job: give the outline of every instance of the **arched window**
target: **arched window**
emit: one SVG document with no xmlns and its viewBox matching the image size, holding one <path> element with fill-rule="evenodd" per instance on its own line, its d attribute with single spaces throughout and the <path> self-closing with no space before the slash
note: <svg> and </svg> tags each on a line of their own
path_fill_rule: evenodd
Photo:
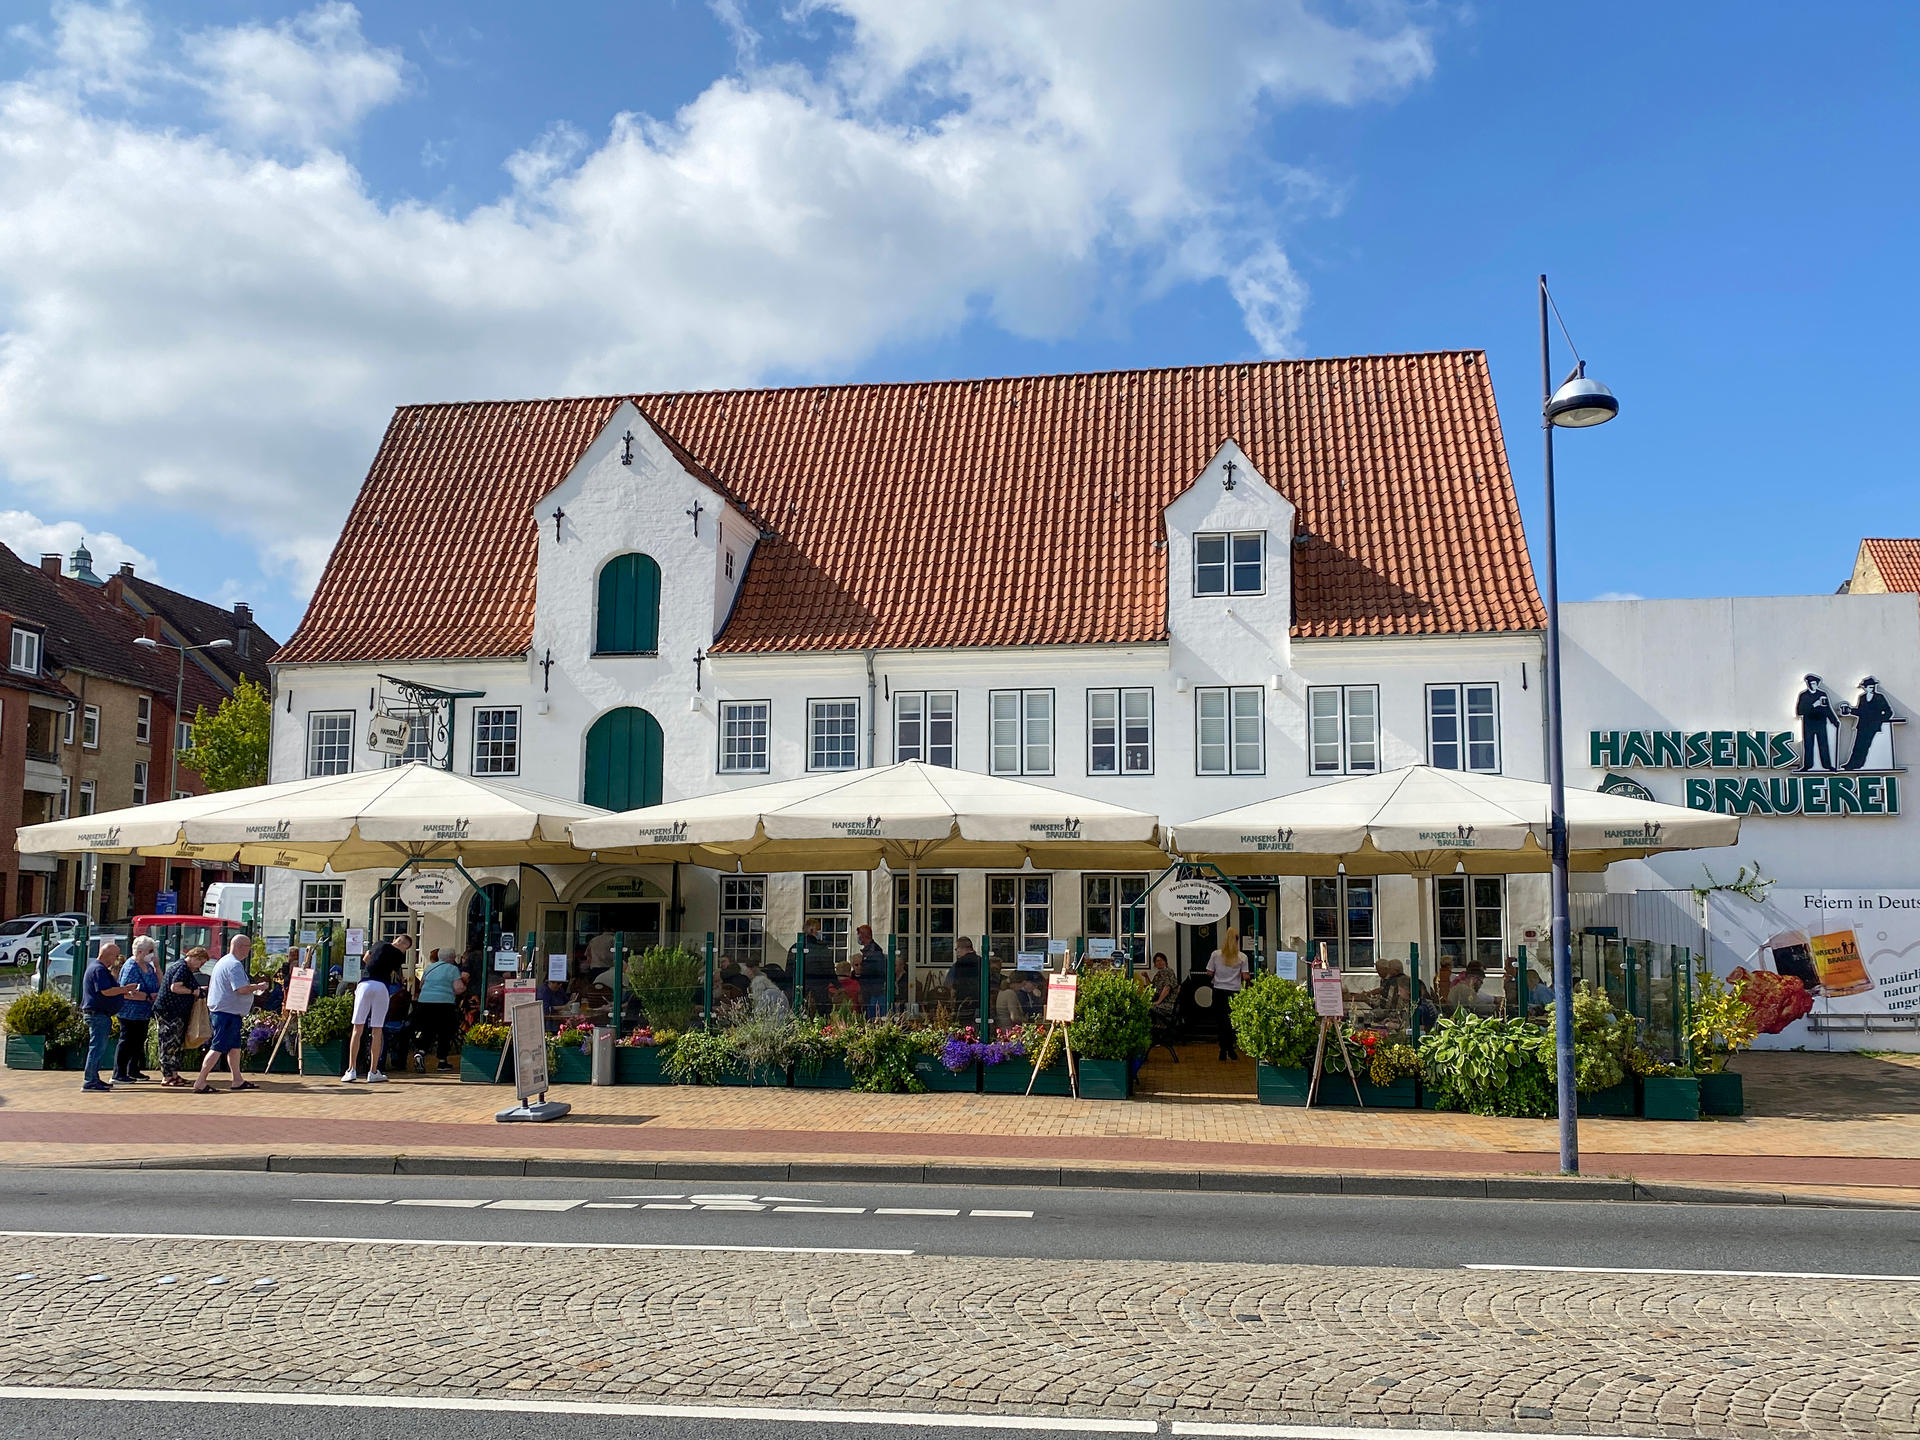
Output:
<svg viewBox="0 0 1920 1440">
<path fill-rule="evenodd" d="M 584 803 L 618 811 L 659 804 L 662 798 L 663 739 L 660 724 L 644 709 L 627 707 L 610 711 L 594 722 L 587 735 L 582 797 Z"/>
<path fill-rule="evenodd" d="M 598 582 L 595 654 L 608 655 L 652 654 L 657 651 L 660 584 L 660 568 L 651 557 L 636 552 L 615 556 L 602 567 Z"/>
</svg>

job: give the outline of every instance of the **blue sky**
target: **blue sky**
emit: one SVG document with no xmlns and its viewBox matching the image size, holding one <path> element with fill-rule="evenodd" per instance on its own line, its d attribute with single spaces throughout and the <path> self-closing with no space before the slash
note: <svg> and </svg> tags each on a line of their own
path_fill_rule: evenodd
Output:
<svg viewBox="0 0 1920 1440">
<path fill-rule="evenodd" d="M 1624 5 L 1577 19 L 1563 7 L 1216 3 L 1207 6 L 875 0 L 780 5 L 419 3 L 29 5 L 0 3 L 0 537 L 29 555 L 85 530 L 105 561 L 129 555 L 171 584 L 255 608 L 287 635 L 393 405 L 418 400 L 799 380 L 898 379 L 1462 347 L 1489 350 L 1522 504 L 1537 542 L 1539 470 L 1534 275 L 1545 269 L 1591 370 L 1622 397 L 1619 421 L 1560 442 L 1564 595 L 1828 591 L 1846 577 L 1860 535 L 1920 533 L 1905 401 L 1916 306 L 1904 263 L 1920 250 L 1910 140 L 1920 129 L 1920 12 L 1909 6 Z"/>
</svg>

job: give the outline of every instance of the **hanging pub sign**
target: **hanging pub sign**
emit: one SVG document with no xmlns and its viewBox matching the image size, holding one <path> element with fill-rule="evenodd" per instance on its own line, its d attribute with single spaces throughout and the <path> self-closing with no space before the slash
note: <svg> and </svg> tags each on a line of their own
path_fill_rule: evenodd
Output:
<svg viewBox="0 0 1920 1440">
<path fill-rule="evenodd" d="M 374 753 L 389 756 L 399 756 L 405 753 L 411 727 L 409 718 L 380 712 L 370 717 L 367 735 L 367 748 Z"/>
<path fill-rule="evenodd" d="M 1209 880 L 1180 880 L 1155 891 L 1158 907 L 1165 918 L 1176 923 L 1190 926 L 1212 924 L 1224 919 L 1232 910 L 1232 897 L 1225 887 Z"/>
<path fill-rule="evenodd" d="M 1860 679 L 1854 701 L 1835 700 L 1819 674 L 1807 673 L 1793 706 L 1796 730 L 1590 730 L 1589 765 L 1607 772 L 1599 788 L 1604 792 L 1652 800 L 1650 787 L 1622 771 L 1761 771 L 1766 775 L 1688 775 L 1684 780 L 1685 804 L 1692 809 L 1739 815 L 1898 816 L 1904 770 L 1894 759 L 1894 727 L 1904 724 L 1872 674 Z"/>
<path fill-rule="evenodd" d="M 412 911 L 440 911 L 451 907 L 458 897 L 460 885 L 455 873 L 445 870 L 415 870 L 399 883 L 396 893 L 401 903 Z"/>
</svg>

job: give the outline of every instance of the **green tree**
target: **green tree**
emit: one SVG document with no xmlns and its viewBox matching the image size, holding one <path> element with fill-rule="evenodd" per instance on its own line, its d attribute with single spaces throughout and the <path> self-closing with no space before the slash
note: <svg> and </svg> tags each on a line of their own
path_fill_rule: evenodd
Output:
<svg viewBox="0 0 1920 1440">
<path fill-rule="evenodd" d="M 193 721 L 193 744 L 179 753 L 179 766 L 199 773 L 210 791 L 218 792 L 267 783 L 271 717 L 270 699 L 262 686 L 242 677 L 235 691 L 210 716 L 203 706 L 196 709 Z"/>
</svg>

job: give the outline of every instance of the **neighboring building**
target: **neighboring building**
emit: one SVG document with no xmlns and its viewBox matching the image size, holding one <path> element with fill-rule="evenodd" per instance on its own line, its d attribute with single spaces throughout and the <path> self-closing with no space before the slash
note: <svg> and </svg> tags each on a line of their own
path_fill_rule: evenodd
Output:
<svg viewBox="0 0 1920 1440">
<path fill-rule="evenodd" d="M 231 693 L 243 677 L 267 690 L 272 685 L 269 663 L 278 647 L 276 641 L 255 623 L 250 605 L 241 601 L 228 610 L 136 576 L 133 564 L 125 563 L 103 583 L 107 592 L 141 616 L 156 615 L 161 623 L 161 637 L 168 645 L 201 646 L 223 639 L 229 642 L 229 648 L 196 650 L 188 661 L 199 666 L 227 693 Z"/>
<path fill-rule="evenodd" d="M 53 675 L 47 661 L 45 624 L 0 610 L 0 643 L 5 645 L 6 663 L 0 670 L 0 828 L 10 833 L 23 825 L 40 823 L 57 818 L 63 789 L 59 732 L 65 716 L 76 699 Z M 56 863 L 52 857 L 19 855 L 9 847 L 0 856 L 0 917 L 35 913 L 51 906 L 55 886 Z"/>
<path fill-rule="evenodd" d="M 1842 588 L 1843 592 L 1857 595 L 1889 593 L 1920 593 L 1920 538 L 1865 538 L 1860 543 L 1852 575 Z"/>
<path fill-rule="evenodd" d="M 11 636 L 36 636 L 42 686 L 30 709 L 21 823 L 102 811 L 164 799 L 179 728 L 174 706 L 178 657 L 133 643 L 139 637 L 161 638 L 160 618 L 140 616 L 125 604 L 111 581 L 99 582 L 83 545 L 74 555 L 75 576 L 62 576 L 60 556 L 44 555 L 36 568 L 0 548 L 0 611 L 10 617 Z M 230 866 L 206 874 L 197 862 L 132 861 L 98 857 L 52 861 L 20 856 L 9 847 L 5 860 L 10 878 L 0 899 L 14 914 L 35 909 L 84 911 L 100 923 L 116 923 L 151 909 L 158 890 L 173 889 L 185 911 L 197 904 L 202 881 L 231 876 Z M 182 707 L 189 716 L 197 705 L 217 706 L 224 692 L 202 669 L 187 666 Z M 192 794 L 202 790 L 198 776 L 182 770 L 176 788 Z M 33 648 L 34 639 L 10 639 L 10 645 Z"/>
<path fill-rule="evenodd" d="M 274 780 L 387 764 L 362 746 L 376 709 L 414 717 L 409 756 L 615 809 L 904 758 L 1012 775 L 1178 820 L 1347 775 L 1425 762 L 1541 779 L 1540 610 L 1483 355 L 1459 352 L 1005 379 L 406 407 L 396 412 L 300 629 L 274 659 Z M 907 879 L 853 874 L 721 877 L 689 867 L 584 864 L 482 873 L 505 924 L 580 965 L 598 934 L 717 933 L 724 952 L 758 957 L 818 918 L 836 948 L 855 923 L 893 932 Z M 941 967 L 953 934 L 985 935 L 1000 956 L 1063 939 L 1137 936 L 1184 968 L 1206 962 L 1214 933 L 1168 926 L 1139 901 L 1147 874 L 923 873 L 933 946 L 919 963 Z M 1247 883 L 1264 946 L 1325 942 L 1356 970 L 1420 933 L 1412 880 L 1336 876 Z M 1438 881 L 1435 930 L 1444 955 L 1501 957 L 1545 918 L 1544 876 Z M 268 914 L 365 922 L 380 876 L 272 873 Z M 422 936 L 425 945 L 479 945 L 480 906 L 469 903 Z M 406 928 L 406 911 L 388 907 L 379 928 Z"/>
</svg>

